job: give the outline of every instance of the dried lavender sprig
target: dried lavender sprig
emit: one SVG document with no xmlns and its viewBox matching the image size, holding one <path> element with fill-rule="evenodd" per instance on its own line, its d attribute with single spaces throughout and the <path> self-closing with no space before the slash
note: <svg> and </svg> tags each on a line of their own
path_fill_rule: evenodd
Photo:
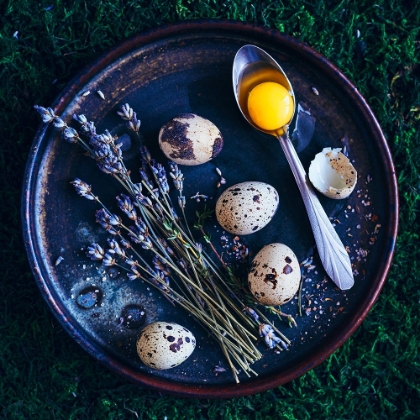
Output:
<svg viewBox="0 0 420 420">
<path fill-rule="evenodd" d="M 92 243 L 87 249 L 87 255 L 90 259 L 98 261 L 101 261 L 104 257 L 105 253 L 103 249 L 100 245 L 96 243 Z"/>
<path fill-rule="evenodd" d="M 268 324 L 272 327 L 275 332 L 281 337 L 283 341 L 285 341 L 288 346 L 289 344 L 290 346 L 291 342 L 282 332 L 278 330 L 270 320 L 256 307 L 255 306 L 255 310 L 260 317 L 263 321 L 263 323 Z"/>
<path fill-rule="evenodd" d="M 39 113 L 44 123 L 50 124 L 51 123 L 57 128 L 62 130 L 61 137 L 66 141 L 70 143 L 78 143 L 86 150 L 91 153 L 90 147 L 85 143 L 78 133 L 74 128 L 70 127 L 58 116 L 54 112 L 52 108 L 46 108 L 38 105 L 34 105 L 35 110 Z"/>
<path fill-rule="evenodd" d="M 269 324 L 260 324 L 259 332 L 261 337 L 264 337 L 265 342 L 268 347 L 268 348 L 273 349 L 278 344 L 280 344 L 283 349 L 287 350 L 287 344 L 279 337 L 277 337 L 272 326 Z"/>
<path fill-rule="evenodd" d="M 98 200 L 98 196 L 97 198 L 92 192 L 92 186 L 83 181 L 78 178 L 76 178 L 70 183 L 72 183 L 76 190 L 77 194 L 89 200 Z"/>
<path fill-rule="evenodd" d="M 88 121 L 85 115 L 81 114 L 73 114 L 73 119 L 80 124 L 80 129 L 82 133 L 90 138 L 96 135 L 96 128 L 94 123 Z"/>
<path fill-rule="evenodd" d="M 191 249 L 193 250 L 198 248 L 195 244 L 195 242 L 191 243 L 193 244 L 188 243 L 188 241 L 186 237 L 187 242 L 184 244 L 181 240 L 181 243 L 185 246 L 178 247 L 178 249 L 182 250 L 185 254 L 186 250 Z M 122 184 L 126 183 L 125 184 L 127 188 L 130 193 L 134 191 L 134 189 L 133 185 L 129 179 L 128 177 L 127 180 L 123 180 Z M 169 211 L 170 217 L 169 215 L 170 220 L 175 219 L 174 223 L 176 224 L 176 219 L 174 218 L 173 209 L 170 208 Z M 107 227 L 112 226 L 112 225 L 113 224 L 109 223 L 112 219 L 111 220 L 107 220 Z M 220 338 L 217 334 L 220 334 L 221 330 L 216 330 L 217 335 L 216 333 L 216 339 L 218 336 L 220 340 Z M 62 125 L 61 121 L 56 121 L 58 126 Z M 234 347 L 235 346 L 230 345 L 230 350 L 233 351 Z M 116 153 L 117 159 L 121 156 L 118 156 L 118 150 Z M 115 254 L 115 252 L 111 252 L 111 257 Z M 237 362 L 241 364 L 244 362 L 240 362 L 240 360 Z M 222 319 L 223 322 L 227 321 L 224 319 Z M 109 155 L 105 152 L 105 156 Z M 208 264 L 207 267 L 211 267 L 211 263 L 210 266 Z M 112 258 L 110 258 L 111 263 L 112 262 Z M 157 193 L 153 195 L 157 196 Z M 206 265 L 202 266 L 205 267 Z M 247 366 L 244 367 L 248 368 Z M 115 222 L 118 223 L 118 222 L 119 221 Z M 200 276 L 200 274 L 197 275 Z M 146 209 L 147 211 L 147 206 Z M 256 359 L 251 359 L 254 360 Z"/>
<path fill-rule="evenodd" d="M 120 111 L 117 111 L 117 114 L 124 120 L 128 122 L 126 124 L 129 129 L 137 134 L 138 134 L 140 129 L 141 123 L 141 121 L 137 119 L 137 116 L 133 109 L 131 108 L 129 104 L 125 103 L 127 104 L 122 105 Z"/>
<path fill-rule="evenodd" d="M 185 300 L 185 298 L 177 292 L 172 290 L 171 293 L 173 293 L 176 300 L 182 306 L 187 308 L 190 312 L 194 314 L 208 327 L 214 331 L 220 331 L 217 326 L 217 323 L 209 317 L 209 315 L 205 313 L 197 313 L 197 308 L 191 305 L 191 303 Z M 248 348 L 247 350 L 251 354 L 244 354 L 245 357 L 251 361 L 255 361 L 255 357 L 251 356 L 252 355 L 257 356 L 258 359 L 261 355 L 258 351 L 257 355 L 253 349 Z M 226 337 L 222 336 L 223 340 L 228 342 L 230 348 L 235 350 L 241 352 L 241 348 L 232 342 Z M 153 285 L 156 286 L 156 284 L 153 280 L 156 280 L 163 284 L 163 278 L 154 276 L 151 282 L 150 279 L 144 279 Z M 224 329 L 225 333 L 232 337 L 234 339 L 238 339 L 234 332 Z M 141 274 L 135 269 L 131 269 L 135 274 L 135 278 L 141 278 Z M 158 287 L 161 291 L 166 292 L 170 289 L 163 287 Z M 139 264 L 133 261 L 133 265 L 138 268 L 143 269 Z"/>
<path fill-rule="evenodd" d="M 44 123 L 50 123 L 56 117 L 54 112 L 52 108 L 46 108 L 41 106 L 35 105 L 34 106 L 35 110 L 39 113 Z"/>
<path fill-rule="evenodd" d="M 130 220 L 136 220 L 137 218 L 137 213 L 130 197 L 124 194 L 120 194 L 122 195 L 116 197 L 118 204 L 119 208 L 127 215 Z"/>
<path fill-rule="evenodd" d="M 134 273 L 134 277 L 136 278 L 138 277 L 138 273 Z M 109 216 L 108 214 L 106 218 L 105 218 L 108 223 Z M 110 259 L 111 262 L 113 262 L 113 259 Z M 107 224 L 106 226 L 109 228 L 109 227 Z M 118 220 L 117 223 L 119 222 Z M 191 307 L 190 310 L 191 312 Z M 132 276 L 131 278 L 133 278 Z M 130 276 L 129 277 L 130 279 Z"/>
</svg>

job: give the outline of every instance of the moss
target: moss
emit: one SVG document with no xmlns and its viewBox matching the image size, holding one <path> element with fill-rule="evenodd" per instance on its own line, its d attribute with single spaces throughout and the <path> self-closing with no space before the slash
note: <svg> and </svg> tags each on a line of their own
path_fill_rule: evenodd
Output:
<svg viewBox="0 0 420 420">
<path fill-rule="evenodd" d="M 420 129 L 420 59 L 419 55 L 420 3 L 415 1 L 410 8 L 402 1 L 335 0 L 303 1 L 202 0 L 148 1 L 114 0 L 31 2 L 0 1 L 0 167 L 1 221 L 0 228 L 2 277 L 0 283 L 0 293 L 3 303 L 0 309 L 0 417 L 7 419 L 50 418 L 61 419 L 244 419 L 322 419 L 415 419 L 420 412 L 418 335 L 419 313 L 418 261 L 420 190 Z M 340 349 L 321 365 L 285 386 L 257 395 L 225 401 L 185 400 L 160 394 L 125 382 L 103 368 L 80 349 L 55 320 L 40 297 L 25 257 L 20 225 L 20 197 L 25 161 L 39 121 L 32 107 L 35 103 L 48 105 L 79 70 L 107 48 L 139 31 L 166 23 L 199 18 L 227 18 L 262 24 L 298 38 L 322 53 L 335 64 L 355 83 L 374 111 L 383 129 L 395 160 L 401 201 L 400 232 L 391 273 L 378 302 L 357 332 Z"/>
</svg>

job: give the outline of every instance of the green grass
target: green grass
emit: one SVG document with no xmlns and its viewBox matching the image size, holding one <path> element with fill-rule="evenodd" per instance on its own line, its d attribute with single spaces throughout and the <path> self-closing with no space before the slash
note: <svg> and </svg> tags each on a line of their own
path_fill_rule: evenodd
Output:
<svg viewBox="0 0 420 420">
<path fill-rule="evenodd" d="M 205 0 L 149 1 L 113 0 L 71 1 L 0 1 L 0 188 L 2 200 L 0 234 L 1 246 L 0 315 L 0 418 L 17 420 L 24 419 L 233 419 L 414 419 L 420 416 L 419 306 L 420 300 L 419 284 L 420 138 L 420 2 L 414 2 L 410 8 L 404 0 L 296 1 Z M 388 141 L 396 165 L 401 203 L 400 230 L 395 257 L 389 278 L 377 303 L 358 331 L 334 354 L 318 367 L 285 386 L 253 396 L 228 400 L 185 400 L 163 395 L 128 383 L 104 369 L 69 338 L 47 308 L 33 280 L 22 243 L 20 219 L 20 197 L 25 163 L 39 120 L 32 107 L 35 103 L 48 106 L 73 76 L 94 57 L 121 40 L 142 30 L 171 22 L 201 18 L 235 19 L 261 24 L 296 37 L 322 53 L 342 70 L 366 98 L 378 119 Z M 357 30 L 365 43 L 366 53 L 363 58 L 356 57 Z"/>
</svg>

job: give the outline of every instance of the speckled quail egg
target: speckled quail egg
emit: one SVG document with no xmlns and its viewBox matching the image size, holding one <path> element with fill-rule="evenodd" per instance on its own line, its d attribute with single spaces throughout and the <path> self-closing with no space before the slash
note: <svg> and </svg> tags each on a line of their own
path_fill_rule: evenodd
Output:
<svg viewBox="0 0 420 420">
<path fill-rule="evenodd" d="M 172 119 L 161 128 L 159 134 L 159 145 L 166 157 L 180 165 L 186 165 L 191 166 L 205 163 L 217 156 L 223 148 L 223 138 L 218 128 L 209 120 L 192 113 L 184 113 Z"/>
<path fill-rule="evenodd" d="M 357 171 L 347 157 L 342 153 L 340 148 L 333 149 L 328 147 L 317 154 L 311 163 L 309 169 L 309 178 L 314 187 L 320 192 L 330 198 L 335 199 L 340 199 L 348 197 L 354 189 L 357 182 Z"/>
<path fill-rule="evenodd" d="M 267 225 L 273 217 L 278 207 L 279 201 L 278 193 L 274 187 L 268 184 L 261 182 L 248 181 L 234 185 L 223 192 L 217 201 L 216 206 L 216 216 L 219 223 L 225 230 L 233 234 L 240 235 L 247 235 L 258 231 Z"/>
<path fill-rule="evenodd" d="M 252 294 L 258 302 L 264 305 L 281 305 L 291 300 L 296 293 L 299 287 L 301 276 L 300 267 L 297 258 L 292 250 L 287 245 L 279 243 L 273 243 L 263 247 L 257 254 L 253 260 L 250 271 L 248 275 L 248 283 Z"/>
<path fill-rule="evenodd" d="M 194 335 L 187 329 L 178 324 L 158 321 L 148 325 L 142 330 L 137 342 L 137 352 L 143 363 L 152 368 L 160 370 L 170 369 L 177 366 L 186 360 L 191 355 L 195 348 L 196 342 Z"/>
</svg>

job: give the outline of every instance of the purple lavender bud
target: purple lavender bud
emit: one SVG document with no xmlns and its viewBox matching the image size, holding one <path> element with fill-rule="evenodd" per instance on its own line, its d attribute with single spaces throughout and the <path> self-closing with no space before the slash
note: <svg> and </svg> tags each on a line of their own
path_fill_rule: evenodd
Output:
<svg viewBox="0 0 420 420">
<path fill-rule="evenodd" d="M 65 127 L 61 135 L 64 140 L 70 143 L 77 143 L 78 141 L 78 137 L 79 137 L 77 132 L 74 128 L 70 127 Z"/>
<path fill-rule="evenodd" d="M 120 256 L 125 256 L 125 252 L 120 246 L 120 245 L 116 239 L 108 239 L 108 243 L 110 246 L 113 252 Z"/>
<path fill-rule="evenodd" d="M 185 196 L 179 196 L 178 199 L 178 204 L 181 209 L 184 209 L 186 205 L 186 200 Z"/>
<path fill-rule="evenodd" d="M 134 127 L 133 131 L 137 133 L 140 130 L 141 122 L 137 117 L 136 113 L 134 111 L 133 116 L 132 123 Z"/>
<path fill-rule="evenodd" d="M 102 136 L 105 143 L 110 144 L 114 142 L 114 139 L 110 132 L 107 130 L 105 130 Z"/>
<path fill-rule="evenodd" d="M 142 243 L 144 240 L 144 236 L 139 233 L 136 232 L 136 228 L 135 227 L 131 227 L 129 233 L 128 231 L 128 235 L 130 239 L 133 243 L 138 244 Z"/>
<path fill-rule="evenodd" d="M 87 256 L 92 260 L 102 260 L 104 257 L 104 251 L 100 245 L 96 243 L 92 243 L 87 249 Z"/>
<path fill-rule="evenodd" d="M 118 204 L 119 208 L 132 220 L 136 220 L 137 218 L 137 214 L 130 197 L 124 194 L 120 194 L 122 195 L 116 197 Z"/>
<path fill-rule="evenodd" d="M 128 103 L 125 104 L 121 106 L 121 111 L 117 111 L 117 114 L 124 120 L 128 121 L 132 119 L 133 115 L 133 110 L 129 105 Z"/>
<path fill-rule="evenodd" d="M 119 226 L 121 223 L 121 219 L 118 215 L 114 214 L 109 214 L 109 223 L 114 226 Z"/>
<path fill-rule="evenodd" d="M 130 281 L 133 281 L 139 278 L 140 276 L 138 272 L 138 274 L 129 272 L 128 274 L 127 272 L 127 276 Z"/>
<path fill-rule="evenodd" d="M 65 122 L 59 117 L 55 116 L 57 117 L 54 117 L 53 122 L 54 127 L 58 128 L 62 128 L 66 126 Z"/>
<path fill-rule="evenodd" d="M 120 240 L 120 242 L 121 246 L 122 246 L 127 249 L 131 248 L 131 246 L 130 242 L 126 240 L 127 239 L 121 237 Z"/>
<path fill-rule="evenodd" d="M 76 178 L 70 183 L 72 183 L 76 190 L 77 194 L 89 200 L 94 200 L 97 198 L 92 194 L 91 190 L 91 186 L 81 180 L 77 178 Z"/>
<path fill-rule="evenodd" d="M 116 262 L 112 254 L 114 253 L 108 251 L 104 256 L 103 260 L 102 261 L 102 265 L 107 266 L 112 266 L 116 264 Z"/>
<path fill-rule="evenodd" d="M 50 108 L 46 108 L 36 105 L 34 107 L 35 109 L 40 115 L 44 123 L 49 123 L 53 120 L 55 116 L 54 111 Z"/>
<path fill-rule="evenodd" d="M 82 114 L 76 115 L 78 114 L 74 114 L 73 117 L 73 119 L 82 125 L 87 123 L 88 122 L 86 117 L 84 117 L 86 116 Z"/>
</svg>

